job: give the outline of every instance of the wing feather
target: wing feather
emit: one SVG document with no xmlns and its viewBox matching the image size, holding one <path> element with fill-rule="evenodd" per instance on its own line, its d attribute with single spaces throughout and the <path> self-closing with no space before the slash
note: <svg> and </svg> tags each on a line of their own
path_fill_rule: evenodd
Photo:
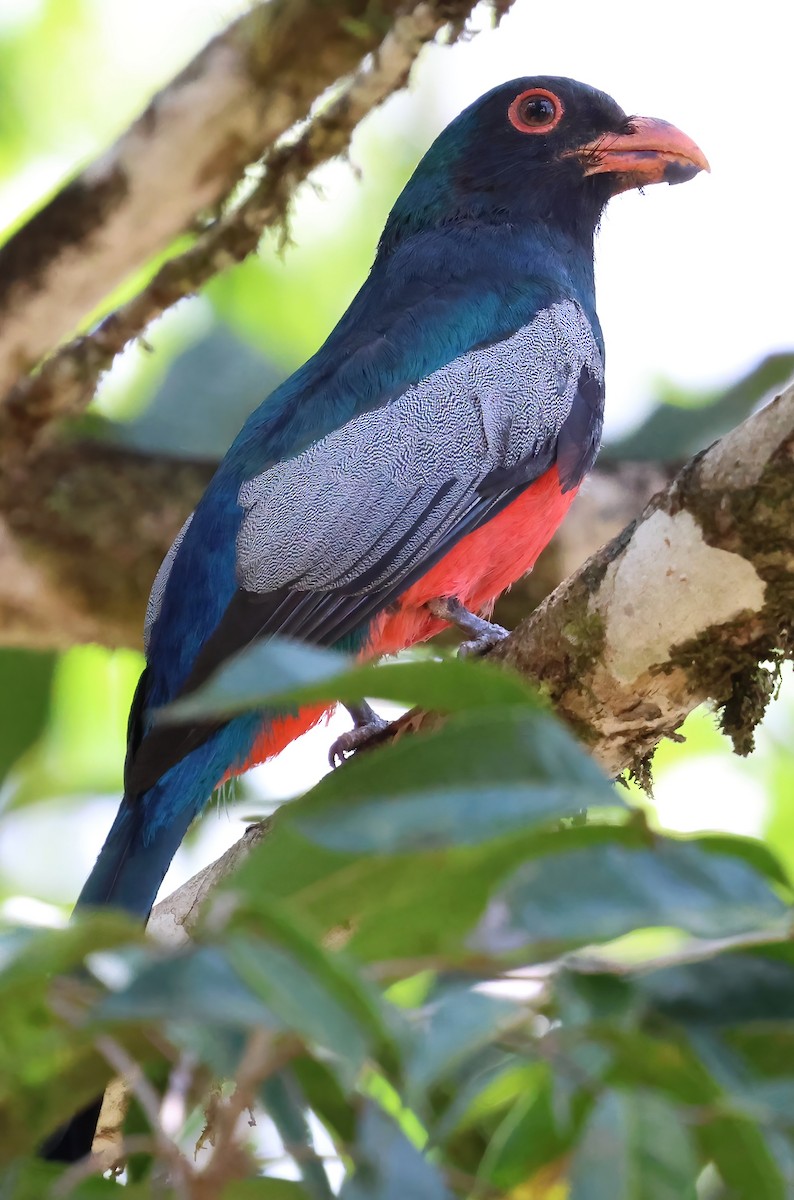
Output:
<svg viewBox="0 0 794 1200">
<path fill-rule="evenodd" d="M 592 462 L 600 438 L 603 403 L 603 368 L 597 343 L 583 310 L 571 301 L 549 307 L 509 339 L 463 355 L 384 406 L 362 414 L 291 459 L 277 463 L 242 486 L 238 500 L 244 512 L 237 540 L 238 588 L 217 627 L 201 648 L 179 695 L 197 689 L 222 662 L 256 640 L 278 635 L 322 645 L 335 645 L 360 630 L 440 560 L 458 541 L 492 519 L 556 462 L 564 491 L 576 486 Z M 128 770 L 132 791 L 143 792 L 167 770 L 221 727 L 221 722 L 186 727 L 154 727 L 141 739 Z"/>
</svg>

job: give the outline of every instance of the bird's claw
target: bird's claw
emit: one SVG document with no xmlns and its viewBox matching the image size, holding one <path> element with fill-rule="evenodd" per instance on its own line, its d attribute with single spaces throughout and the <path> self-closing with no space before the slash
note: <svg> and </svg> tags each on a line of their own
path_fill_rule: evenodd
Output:
<svg viewBox="0 0 794 1200">
<path fill-rule="evenodd" d="M 488 627 L 477 636 L 461 643 L 458 649 L 458 657 L 463 658 L 483 655 L 501 641 L 508 636 L 509 631 L 500 625 L 483 620 L 483 624 Z"/>
<path fill-rule="evenodd" d="M 378 739 L 388 727 L 390 723 L 376 714 L 366 702 L 359 705 L 346 705 L 355 723 L 353 728 L 340 735 L 332 744 L 329 751 L 329 764 L 335 769 L 343 764 L 347 756 Z"/>
<path fill-rule="evenodd" d="M 457 597 L 442 597 L 428 602 L 428 607 L 433 614 L 455 625 L 465 634 L 469 635 L 468 639 L 461 644 L 458 650 L 458 657 L 463 658 L 481 655 L 508 636 L 509 631 L 500 625 L 489 621 L 468 610 Z"/>
</svg>

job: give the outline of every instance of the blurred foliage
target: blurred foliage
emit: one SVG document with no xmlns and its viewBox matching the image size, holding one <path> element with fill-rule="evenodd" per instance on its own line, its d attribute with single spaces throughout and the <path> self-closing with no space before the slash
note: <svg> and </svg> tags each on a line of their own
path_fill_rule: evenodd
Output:
<svg viewBox="0 0 794 1200">
<path fill-rule="evenodd" d="M 41 1198 L 59 1172 L 29 1159 L 34 1142 L 110 1077 L 97 1035 L 110 1035 L 145 1065 L 158 1091 L 188 1100 L 174 1137 L 189 1158 L 202 1127 L 208 1076 L 234 1077 L 261 1030 L 289 1059 L 262 1080 L 250 1144 L 258 1167 L 295 1177 L 228 1181 L 227 1200 L 324 1200 L 340 1187 L 345 1200 L 506 1196 L 518 1200 L 719 1200 L 794 1196 L 792 989 L 791 947 L 779 943 L 794 874 L 794 766 L 789 749 L 794 700 L 788 679 L 767 720 L 751 763 L 737 763 L 705 710 L 686 721 L 684 745 L 663 745 L 655 760 L 656 797 L 610 789 L 563 731 L 518 684 L 479 665 L 422 661 L 353 671 L 340 658 L 271 647 L 217 681 L 200 702 L 224 711 L 302 689 L 300 695 L 373 695 L 445 708 L 456 714 L 441 733 L 356 761 L 283 810 L 275 831 L 233 883 L 236 905 L 218 909 L 191 948 L 177 954 L 143 945 L 137 931 L 109 916 L 56 931 L 7 925 L 0 948 L 0 1154 L 3 1196 Z M 295 244 L 284 257 L 281 230 L 266 235 L 260 253 L 169 313 L 107 375 L 85 430 L 143 450 L 218 459 L 248 412 L 324 339 L 366 274 L 386 212 L 417 157 L 411 129 L 395 127 L 388 143 L 361 131 L 352 158 L 368 165 L 361 185 L 339 164 L 320 174 L 332 204 L 304 188 L 290 224 Z M 164 79 L 239 5 L 158 5 L 159 36 L 149 35 L 154 0 L 131 7 L 100 0 L 7 0 L 0 8 L 0 223 L 6 235 L 43 196 L 118 133 Z M 86 870 L 89 800 L 120 792 L 128 704 L 141 664 L 140 655 L 82 646 L 59 655 L 0 650 L 0 899 L 66 900 L 71 870 Z M 649 420 L 606 452 L 630 458 L 684 459 L 735 424 L 793 371 L 794 356 L 776 354 L 724 392 L 692 396 L 663 384 Z M 97 1179 L 76 1181 L 72 1197 L 110 1196 L 118 1185 Z M 143 1182 L 126 1181 L 130 1197 L 151 1195 L 152 1158 L 142 1155 Z M 343 949 L 321 949 L 323 934 L 347 925 L 354 930 Z M 679 838 L 658 831 L 681 823 L 689 831 L 708 826 L 733 833 Z M 87 962 L 89 983 L 80 989 L 62 974 Z M 541 957 L 545 965 L 510 983 L 509 971 Z M 735 938 L 724 947 L 682 940 Z M 423 138 L 434 121 L 425 97 Z"/>
<path fill-rule="evenodd" d="M 764 400 L 783 388 L 794 374 L 794 353 L 771 354 L 746 376 L 725 390 L 705 393 L 690 393 L 667 386 L 663 388 L 657 405 L 638 429 L 605 447 L 605 458 L 638 461 L 680 462 L 705 448 L 742 421 Z"/>
<path fill-rule="evenodd" d="M 5 1024 L 0 1059 L 0 1159 L 5 1196 L 91 1196 L 109 1191 L 32 1158 L 36 1143 L 113 1075 L 103 1052 L 111 1044 L 144 1065 L 149 1083 L 148 1117 L 130 1108 L 139 1143 L 130 1193 L 150 1182 L 161 1196 L 186 1194 L 165 1182 L 177 1155 L 196 1195 L 361 1200 L 506 1196 L 577 1200 L 676 1200 L 703 1195 L 784 1200 L 794 1189 L 794 1041 L 791 1020 L 794 956 L 788 937 L 792 884 L 778 860 L 738 837 L 661 838 L 619 796 L 569 734 L 518 680 L 481 662 L 416 662 L 369 671 L 367 686 L 406 703 L 434 704 L 453 713 L 442 730 L 357 758 L 280 811 L 271 833 L 218 891 L 190 945 L 174 949 L 149 943 L 121 917 L 97 914 L 57 931 L 8 926 L 0 943 L 0 997 Z M 279 643 L 256 649 L 194 701 L 207 712 L 357 688 L 365 675 L 340 656 Z M 249 1124 L 237 1127 L 247 1155 L 225 1158 L 213 1078 L 234 1079 L 243 1070 L 257 1098 Z M 637 939 L 633 960 L 615 956 L 610 941 L 624 933 L 672 928 L 679 931 L 673 952 L 655 960 Z M 206 1128 L 196 1159 L 192 1146 L 205 1120 L 219 1160 L 228 1163 L 227 1187 L 197 1178 L 208 1158 Z M 158 1104 L 183 1112 L 166 1139 L 145 1140 L 153 1092 Z M 256 677 L 273 680 L 258 696 L 251 686 Z M 515 972 L 526 961 L 543 962 L 543 970 Z M 82 980 L 62 974 L 81 966 Z"/>
</svg>

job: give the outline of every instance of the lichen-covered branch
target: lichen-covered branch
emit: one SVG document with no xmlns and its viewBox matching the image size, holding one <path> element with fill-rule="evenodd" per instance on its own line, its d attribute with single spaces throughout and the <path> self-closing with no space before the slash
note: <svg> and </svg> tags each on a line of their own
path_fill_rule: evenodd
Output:
<svg viewBox="0 0 794 1200">
<path fill-rule="evenodd" d="M 0 472 L 0 644 L 40 649 L 64 649 L 80 641 L 139 647 L 146 600 L 156 570 L 175 534 L 201 494 L 213 471 L 211 464 L 142 456 L 98 443 L 80 442 L 52 445 L 13 473 Z"/>
<path fill-rule="evenodd" d="M 751 748 L 753 731 L 774 688 L 775 671 L 794 643 L 794 387 L 687 464 L 667 489 L 654 498 L 641 515 L 562 584 L 490 654 L 494 660 L 506 662 L 546 691 L 559 713 L 574 726 L 593 755 L 611 776 L 628 769 L 642 774 L 649 755 L 664 737 L 673 737 L 687 714 L 705 700 L 721 705 L 723 723 L 741 753 Z M 159 935 L 181 941 L 197 919 L 200 903 L 267 829 L 253 826 L 233 848 L 154 909 L 152 920 Z M 392 737 L 438 728 L 444 716 L 414 710 L 392 724 Z"/>
<path fill-rule="evenodd" d="M 200 496 L 213 471 L 212 463 L 143 455 L 97 442 L 54 443 L 0 478 L 0 645 L 59 650 L 83 641 L 140 648 L 144 612 L 151 583 L 168 546 Z M 510 626 L 533 608 L 562 578 L 635 515 L 664 479 L 664 471 L 650 464 L 621 464 L 618 468 L 595 472 L 534 574 L 515 586 L 500 604 L 499 619 Z"/>
<path fill-rule="evenodd" d="M 100 374 L 130 339 L 141 333 L 152 319 L 221 270 L 253 251 L 265 226 L 283 218 L 294 188 L 316 165 L 342 152 L 361 117 L 404 83 L 417 52 L 447 23 L 462 24 L 472 7 L 471 0 L 427 0 L 405 8 L 396 0 L 382 0 L 376 19 L 370 6 L 357 0 L 312 5 L 311 0 L 269 0 L 218 36 L 154 101 L 110 151 L 65 188 L 0 250 L 0 396 L 9 389 L 0 407 L 0 444 L 5 467 L 11 467 L 49 424 L 88 405 Z M 267 155 L 265 177 L 250 197 L 210 224 L 189 250 L 168 261 L 141 292 L 102 321 L 94 330 L 62 347 L 36 374 L 13 383 L 76 327 L 129 272 L 166 248 L 178 234 L 193 231 L 200 214 L 221 204 L 238 182 L 244 166 Z M 325 112 L 292 145 L 274 150 L 275 141 L 303 116 L 323 91 L 374 51 Z"/>
</svg>

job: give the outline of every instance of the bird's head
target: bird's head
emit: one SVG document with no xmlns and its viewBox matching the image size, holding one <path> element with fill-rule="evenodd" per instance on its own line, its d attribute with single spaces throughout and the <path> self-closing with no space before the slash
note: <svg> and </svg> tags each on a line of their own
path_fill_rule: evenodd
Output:
<svg viewBox="0 0 794 1200">
<path fill-rule="evenodd" d="M 590 240 L 607 201 L 617 193 L 655 183 L 680 183 L 709 168 L 704 155 L 694 142 L 674 126 L 662 120 L 627 115 L 612 98 L 597 89 L 566 78 L 541 76 L 518 78 L 494 88 L 469 106 L 441 133 L 425 155 L 394 208 L 385 235 L 398 235 L 406 230 L 469 221 L 521 225 L 542 222 Z"/>
</svg>

